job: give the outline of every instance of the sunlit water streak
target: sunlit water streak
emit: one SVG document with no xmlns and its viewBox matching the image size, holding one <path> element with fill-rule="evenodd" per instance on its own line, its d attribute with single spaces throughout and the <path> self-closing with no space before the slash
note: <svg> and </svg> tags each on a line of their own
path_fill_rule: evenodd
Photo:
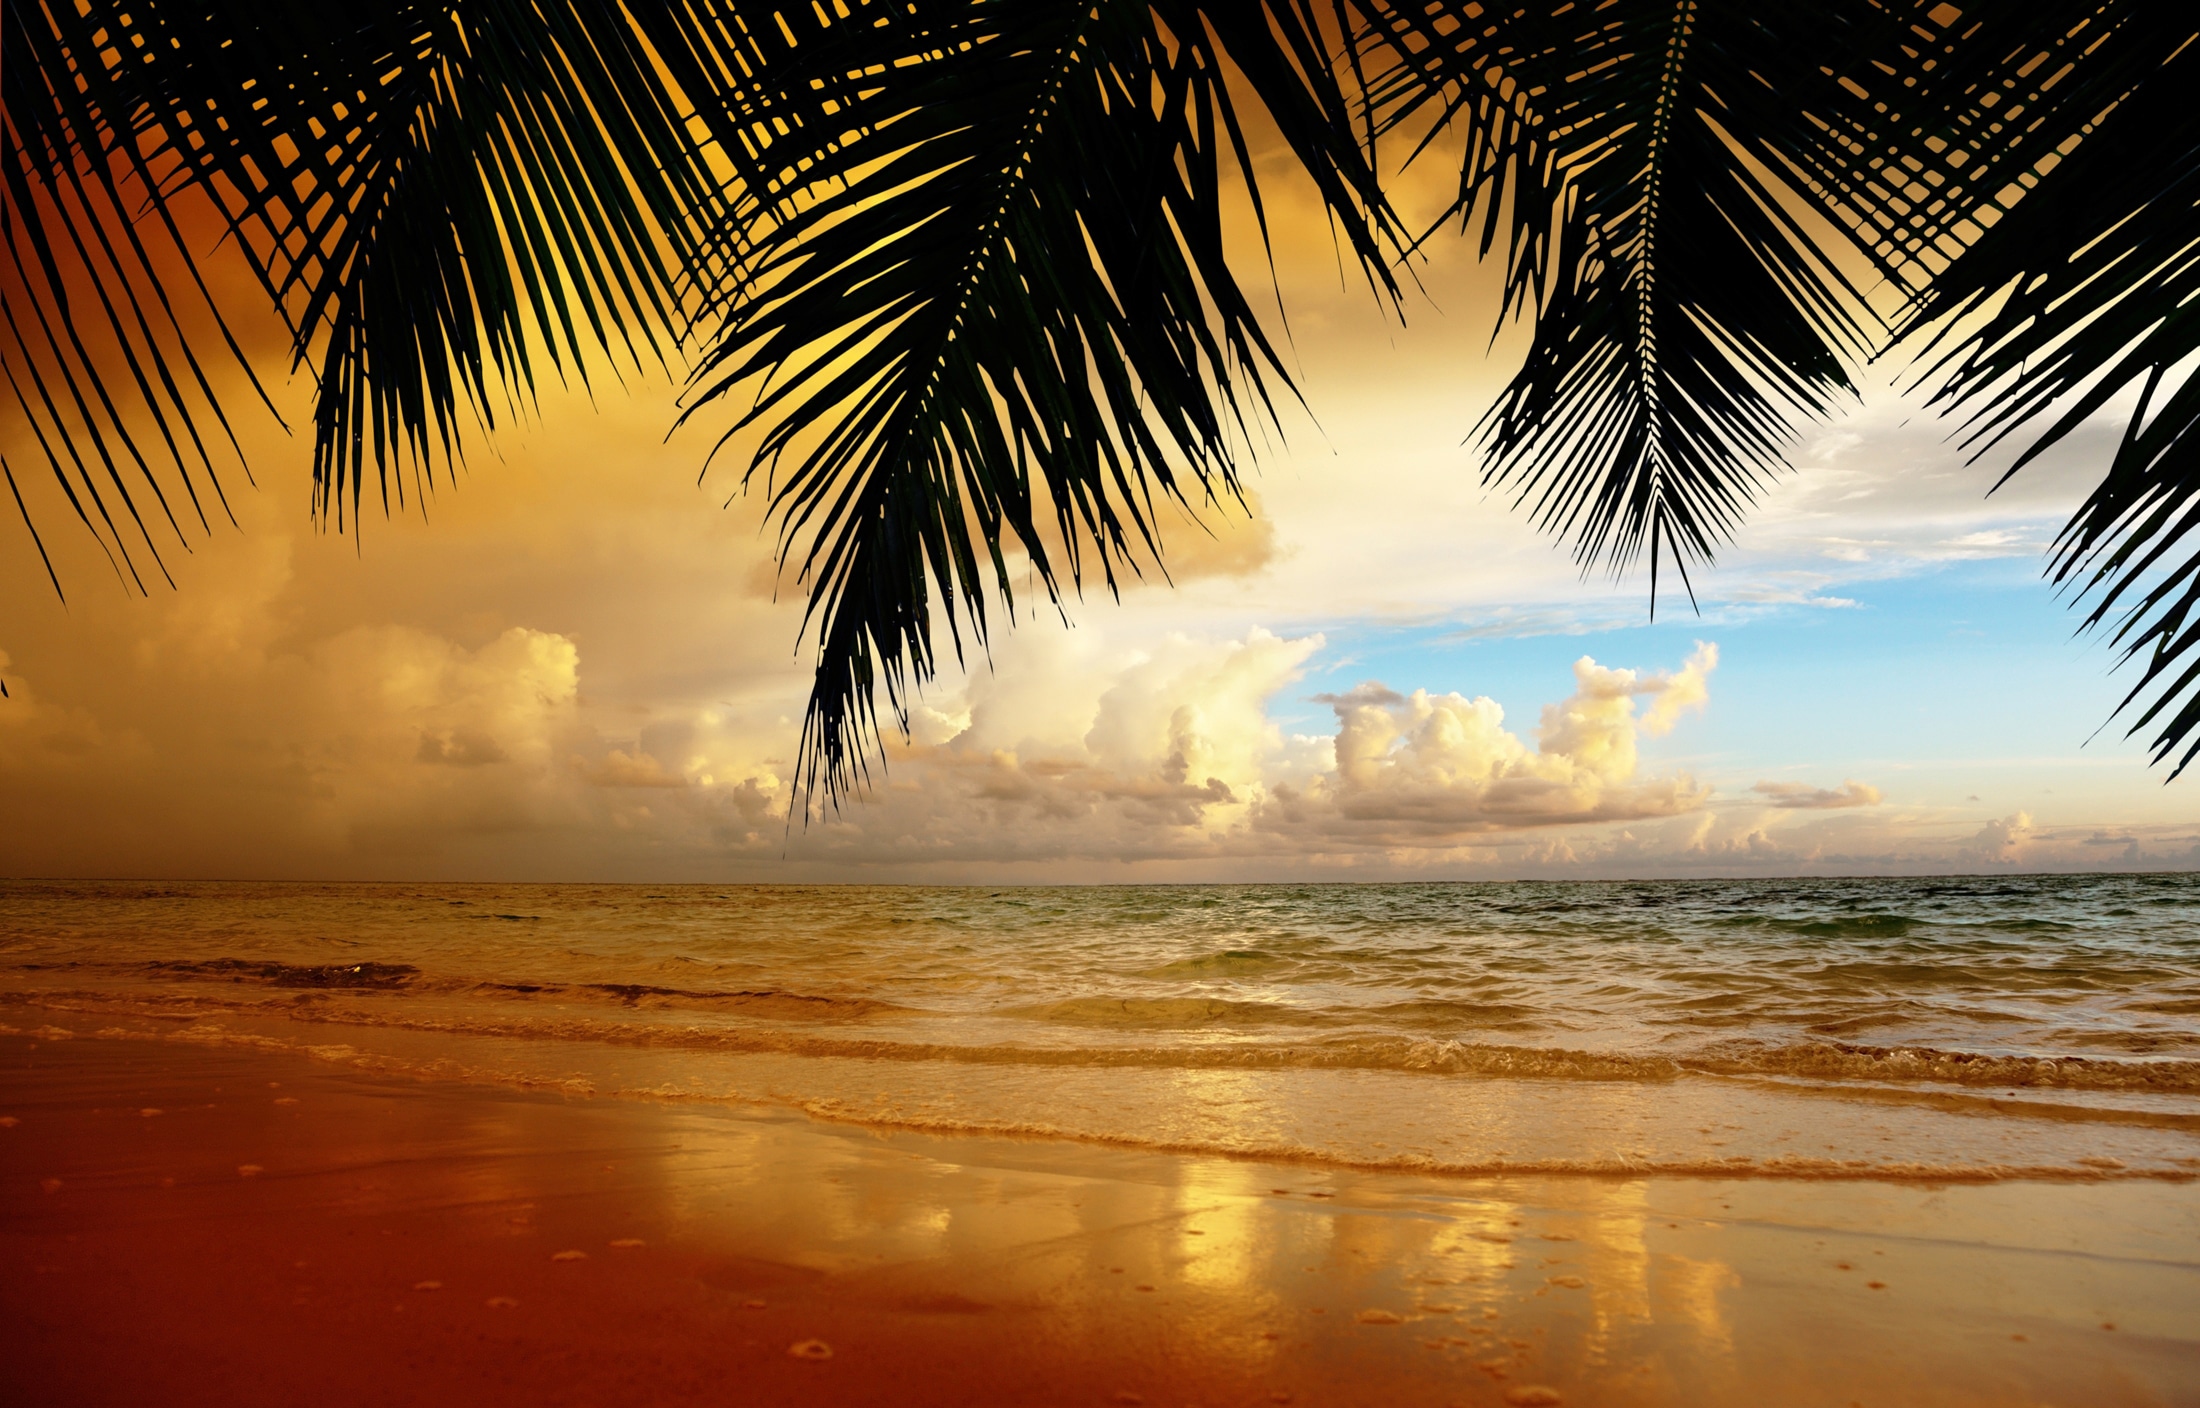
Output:
<svg viewBox="0 0 2200 1408">
<path fill-rule="evenodd" d="M 24 1030 L 300 1045 L 334 1058 L 423 1074 L 555 1084 L 577 1091 L 793 1102 L 823 1117 L 926 1127 L 989 1129 L 1346 1162 L 1446 1167 L 1707 1168 L 1820 1176 L 2192 1175 L 2200 1166 L 2200 878 L 2182 875 L 1701 882 L 1031 888 L 7 884 L 0 887 L 0 1021 Z"/>
</svg>

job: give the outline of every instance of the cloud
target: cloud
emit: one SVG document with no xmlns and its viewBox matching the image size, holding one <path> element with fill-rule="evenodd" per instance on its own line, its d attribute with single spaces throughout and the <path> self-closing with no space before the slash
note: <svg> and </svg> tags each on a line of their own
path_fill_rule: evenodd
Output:
<svg viewBox="0 0 2200 1408">
<path fill-rule="evenodd" d="M 2005 817 L 1989 821 L 1972 837 L 1966 849 L 1987 860 L 1999 860 L 2009 857 L 2011 853 L 2029 839 L 2034 830 L 2033 818 L 2027 811 L 2017 811 Z"/>
<path fill-rule="evenodd" d="M 1706 705 L 1714 651 L 1657 675 L 1508 648 L 1505 659 L 1548 661 L 1547 708 L 1510 720 L 1486 694 L 1512 699 L 1516 674 L 1416 689 L 1498 651 L 1431 649 L 1422 662 L 1385 664 L 1391 682 L 1323 696 L 1321 723 L 1279 726 L 1274 706 L 1339 638 L 1357 647 L 1402 624 L 1467 623 L 1462 638 L 1524 638 L 1644 626 L 1642 593 L 1583 582 L 1570 555 L 1484 487 L 1459 439 L 1517 365 L 1521 328 L 1484 356 L 1502 274 L 1453 241 L 1422 272 L 1447 314 L 1400 326 L 1338 280 L 1318 202 L 1294 208 L 1277 254 L 1313 410 L 1260 455 L 1262 501 L 1199 507 L 1208 531 L 1163 515 L 1173 591 L 1150 566 L 1114 603 L 1095 590 L 1066 631 L 1021 591 L 1017 627 L 927 688 L 871 793 L 806 829 L 785 819 L 810 660 L 798 647 L 804 590 L 774 571 L 760 494 L 721 510 L 693 479 L 709 436 L 664 445 L 676 387 L 636 379 L 632 395 L 545 394 L 541 422 L 479 447 L 460 490 L 435 489 L 435 522 L 369 520 L 365 541 L 313 533 L 303 511 L 307 451 L 271 431 L 248 444 L 267 490 L 231 494 L 241 523 L 170 557 L 180 590 L 125 601 L 89 540 L 51 540 L 72 596 L 62 611 L 21 528 L 0 522 L 8 701 L 0 707 L 0 873 L 434 878 L 1055 879 L 1824 873 L 2194 863 L 2196 833 L 2135 760 L 2081 799 L 2013 766 L 1813 753 L 1845 771 L 1905 768 L 1904 806 L 1864 804 L 1860 782 L 1711 807 L 1711 782 L 1735 792 L 1783 772 L 1798 713 L 1790 702 L 1726 687 L 1715 729 L 1685 722 Z M 2111 414 L 1984 499 L 2009 452 L 1972 466 L 1944 423 L 1879 391 L 1802 453 L 1699 587 L 1734 676 L 1776 654 L 1775 628 L 1838 617 L 1864 584 L 1947 561 L 2035 552 L 2091 485 L 2118 426 Z M 1992 691 L 1953 666 L 1915 687 Z M 1987 825 L 1978 794 L 2032 807 Z M 1449 197 L 1433 164 L 1422 168 L 1431 217 Z M 36 457 L 13 426 L 0 426 L 0 448 Z M 2103 821 L 2130 835 L 2120 846 L 2089 838 Z M 1666 646 L 1598 643 L 1599 658 Z"/>
<path fill-rule="evenodd" d="M 1666 734 L 1684 711 L 1702 708 L 1718 650 L 1704 643 L 1681 671 L 1668 675 L 1602 667 L 1586 655 L 1576 662 L 1574 695 L 1543 710 L 1535 749 L 1504 727 L 1504 710 L 1492 700 L 1418 690 L 1408 697 L 1372 681 L 1342 695 L 1323 696 L 1337 717 L 1333 771 L 1301 788 L 1279 783 L 1255 824 L 1278 834 L 1430 841 L 1488 831 L 1674 815 L 1701 805 L 1710 792 L 1683 775 L 1638 780 L 1636 738 Z M 1637 718 L 1636 699 L 1648 698 L 1649 711 Z"/>
<path fill-rule="evenodd" d="M 669 771 L 653 755 L 638 750 L 631 753 L 614 747 L 600 759 L 592 763 L 578 755 L 571 760 L 575 770 L 589 782 L 599 787 L 675 788 L 688 786 L 687 778 Z"/>
<path fill-rule="evenodd" d="M 1814 788 L 1800 782 L 1760 781 L 1751 790 L 1766 797 L 1772 806 L 1786 809 L 1813 810 L 1876 806 L 1882 802 L 1882 795 L 1876 787 L 1852 779 L 1846 780 L 1840 789 Z"/>
<path fill-rule="evenodd" d="M 885 782 L 874 797 L 840 812 L 825 829 L 825 847 L 835 854 L 874 859 L 903 856 L 1000 857 L 1154 855 L 1203 849 L 1210 835 L 1232 829 L 1289 746 L 1265 712 L 1265 704 L 1323 643 L 1319 635 L 1288 640 L 1256 627 L 1239 640 L 1212 641 L 1179 635 L 1115 659 L 1096 658 L 1067 633 L 1033 633 L 1008 644 L 1014 663 L 970 682 L 965 709 L 937 714 L 968 721 L 950 739 L 892 749 Z"/>
</svg>

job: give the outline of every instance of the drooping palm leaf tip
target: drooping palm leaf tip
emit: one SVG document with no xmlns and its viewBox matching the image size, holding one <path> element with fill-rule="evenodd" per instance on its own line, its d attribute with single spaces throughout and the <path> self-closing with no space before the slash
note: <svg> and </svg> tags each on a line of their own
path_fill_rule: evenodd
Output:
<svg viewBox="0 0 2200 1408">
<path fill-rule="evenodd" d="M 214 335 L 252 373 L 207 295 L 177 218 L 211 209 L 292 331 L 292 363 L 314 375 L 314 506 L 341 526 L 372 473 L 386 508 L 456 455 L 465 419 L 494 424 L 498 400 L 532 394 L 540 355 L 557 375 L 586 379 L 589 357 L 613 349 L 636 361 L 661 357 L 660 330 L 674 325 L 674 272 L 709 267 L 713 253 L 695 235 L 716 219 L 721 187 L 660 74 L 666 53 L 650 23 L 600 0 L 282 5 L 216 0 L 191 5 L 7 0 L 8 279 L 9 386 L 81 517 L 101 516 L 112 551 L 129 567 L 129 545 L 107 520 L 116 507 L 130 515 L 138 544 L 159 559 L 124 471 L 133 469 L 180 540 L 163 479 L 191 495 L 215 467 L 199 432 L 208 413 L 228 429 L 194 345 L 207 339 L 198 319 L 169 307 L 178 282 L 215 314 Z M 136 396 L 109 396 L 115 373 L 89 338 L 127 363 Z M 165 455 L 142 447 L 145 422 L 158 427 Z M 148 229 L 165 237 L 157 250 L 138 243 Z M 676 37 L 677 15 L 653 26 Z"/>
<path fill-rule="evenodd" d="M 2042 446 L 2135 380 L 2148 394 L 2106 477 L 2059 543 L 2053 569 L 2147 666 L 2136 699 L 2163 759 L 2200 728 L 2199 559 L 2177 554 L 2193 515 L 2195 397 L 2173 370 L 2191 346 L 2195 118 L 2189 111 L 2191 21 L 2159 2 L 1855 0 L 1788 6 L 1685 0 L 1488 5 L 1475 0 L 908 0 L 795 6 L 711 0 L 627 8 L 597 0 L 460 0 L 311 7 L 224 0 L 4 0 L 6 266 L 0 266 L 0 371 L 69 508 L 132 582 L 220 498 L 216 462 L 238 456 L 200 344 L 245 361 L 198 276 L 187 201 L 214 209 L 292 330 L 292 360 L 315 375 L 315 504 L 341 527 L 373 473 L 386 510 L 550 374 L 693 354 L 689 416 L 714 416 L 770 490 L 784 559 L 806 583 L 818 654 L 797 790 L 837 805 L 879 748 L 876 688 L 896 721 L 940 661 L 935 629 L 982 647 L 1020 552 L 1051 600 L 1158 556 L 1157 504 L 1234 492 L 1246 427 L 1295 390 L 1232 267 L 1223 210 L 1272 132 L 1313 182 L 1378 295 L 1400 250 L 1376 160 L 1464 151 L 1450 222 L 1504 261 L 1507 312 L 1533 320 L 1525 363 L 1480 424 L 1486 472 L 1592 567 L 1683 574 L 1731 536 L 1801 423 L 1852 395 L 1848 365 L 1921 323 L 1957 329 L 1946 394 L 1990 440 L 2057 409 Z"/>
<path fill-rule="evenodd" d="M 807 583 L 821 650 L 802 741 L 801 791 L 836 804 L 863 775 L 877 743 L 876 687 L 902 720 L 910 688 L 936 671 L 935 616 L 957 655 L 987 639 L 987 581 L 1013 613 L 1009 551 L 1020 547 L 1051 601 L 1095 572 L 1112 593 L 1140 550 L 1157 558 L 1156 499 L 1236 492 L 1235 442 L 1289 377 L 1225 256 L 1225 177 L 1233 167 L 1259 200 L 1238 102 L 1257 100 L 1316 183 L 1373 278 L 1387 288 L 1379 194 L 1312 10 L 1296 3 L 1220 6 L 1104 0 L 1090 4 L 955 4 L 863 11 L 795 49 L 773 92 L 834 91 L 838 111 L 742 158 L 772 208 L 708 354 L 690 416 L 752 380 L 764 386 L 729 434 L 760 433 L 751 471 L 769 474 L 784 555 Z"/>
<path fill-rule="evenodd" d="M 2088 99 L 2095 120 L 2039 192 L 2019 202 L 1920 301 L 1914 321 L 1941 324 L 1949 372 L 1939 398 L 1969 417 L 1970 439 L 1983 449 L 2042 417 L 2052 417 L 2010 470 L 2014 474 L 2135 386 L 2139 394 L 2103 477 L 2058 536 L 2050 561 L 2052 579 L 2087 604 L 2084 628 L 2105 627 L 2121 656 L 2142 658 L 2141 675 L 2118 708 L 2134 712 L 2127 733 L 2152 730 L 2151 751 L 2177 777 L 2200 753 L 2200 558 L 2189 536 L 2200 519 L 2200 386 L 2176 371 L 2200 345 L 2200 262 L 2200 124 L 2191 98 L 2200 76 L 2200 16 L 2171 5 L 2124 15 L 2111 62 L 2097 62 Z"/>
</svg>

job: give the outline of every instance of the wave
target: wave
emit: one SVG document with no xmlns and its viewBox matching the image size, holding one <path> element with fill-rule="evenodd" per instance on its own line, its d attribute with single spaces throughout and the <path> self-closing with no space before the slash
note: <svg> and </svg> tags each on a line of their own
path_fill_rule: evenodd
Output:
<svg viewBox="0 0 2200 1408">
<path fill-rule="evenodd" d="M 832 1098 L 711 1093 L 669 1085 L 600 1087 L 589 1079 L 516 1071 L 450 1058 L 419 1059 L 361 1050 L 347 1043 L 302 1041 L 201 1027 L 163 1033 L 108 1027 L 91 1034 L 102 1039 L 158 1041 L 304 1057 L 382 1075 L 426 1081 L 502 1086 L 571 1097 L 640 1100 L 681 1104 L 785 1109 L 822 1122 L 878 1131 L 901 1131 L 936 1136 L 1036 1140 L 1319 1169 L 1450 1178 L 1559 1177 L 1892 1182 L 1945 1185 L 2022 1181 L 2078 1183 L 2191 1182 L 2200 1179 L 2200 1158 L 2177 1158 L 2136 1165 L 2097 1153 L 2054 1163 L 1792 1156 L 1663 1157 L 1642 1153 L 1577 1156 L 1446 1158 L 1412 1153 L 1375 1155 L 1276 1141 L 1154 1137 L 1129 1132 L 1080 1128 L 1042 1120 L 993 1119 L 906 1112 Z M 50 1026 L 28 1031 L 0 1023 L 0 1035 L 67 1041 L 78 1034 Z M 1327 1197 L 1327 1192 L 1278 1188 L 1273 1195 Z"/>
<path fill-rule="evenodd" d="M 390 990 L 409 987 L 421 972 L 414 964 L 365 962 L 355 964 L 303 965 L 226 958 L 202 961 L 153 961 L 139 966 L 147 973 L 199 978 L 227 979 L 232 982 L 257 981 L 274 987 L 351 990 Z"/>
<path fill-rule="evenodd" d="M 913 1010 L 901 1005 L 878 999 L 831 996 L 770 989 L 730 990 L 688 989 L 654 985 L 605 983 L 555 984 L 481 982 L 463 985 L 471 995 L 611 1002 L 628 1009 L 721 1011 L 779 1018 L 846 1019 Z"/>
<path fill-rule="evenodd" d="M 1331 1020 L 1323 1013 L 1279 1003 L 1212 998 L 1144 998 L 1082 997 L 995 1009 L 994 1015 L 1069 1025 L 1168 1029 L 1211 1026 L 1318 1025 Z"/>
<path fill-rule="evenodd" d="M 2039 1057 L 1986 1054 L 1915 1046 L 1879 1047 L 1850 1043 L 1828 1042 L 1790 1044 L 1691 1056 L 1682 1061 L 1687 1069 L 1708 1073 L 1791 1076 L 1825 1081 L 1930 1082 L 1969 1086 L 2190 1093 L 2200 1093 L 2200 1060 L 2181 1059 L 2137 1061 L 2075 1056 Z"/>
<path fill-rule="evenodd" d="M 1900 1160 L 1839 1159 L 1789 1155 L 1761 1159 L 1740 1155 L 1719 1159 L 1612 1156 L 1454 1160 L 1415 1155 L 1368 1158 L 1297 1145 L 1236 1144 L 1217 1141 L 1152 1139 L 1133 1135 L 1074 1130 L 1043 1122 L 998 1121 L 879 1113 L 827 1100 L 800 1101 L 795 1107 L 821 1121 L 937 1135 L 1047 1139 L 1160 1153 L 1303 1165 L 1353 1171 L 1459 1178 L 1542 1176 L 1615 1178 L 1668 1177 L 1763 1180 L 1907 1182 L 1933 1184 L 2039 1181 L 2095 1183 L 2133 1181 L 2189 1183 L 2200 1179 L 2200 1159 L 2191 1167 L 2131 1166 L 2112 1158 L 2081 1159 L 2059 1164 L 1965 1163 Z M 681 1099 L 675 1092 L 618 1092 L 623 1095 Z"/>
<path fill-rule="evenodd" d="M 136 976 L 291 989 L 388 993 L 463 995 L 493 999 L 607 1003 L 630 1009 L 717 1011 L 775 1018 L 849 1019 L 912 1009 L 880 999 L 802 993 L 776 989 L 705 989 L 646 984 L 500 980 L 432 976 L 410 963 L 298 964 L 224 957 L 210 960 L 158 960 L 135 963 L 72 962 L 16 965 L 18 972 L 82 971 L 127 973 Z"/>
<path fill-rule="evenodd" d="M 1262 975 L 1290 965 L 1294 961 L 1258 950 L 1233 949 L 1172 961 L 1140 971 L 1138 976 L 1153 979 L 1207 979 Z"/>
<path fill-rule="evenodd" d="M 955 1064 L 1221 1070 L 1364 1070 L 1435 1076 L 1666 1083 L 1688 1076 L 1769 1077 L 1839 1086 L 1878 1084 L 2177 1095 L 2200 1094 L 2200 1059 L 2126 1060 L 2081 1056 L 2033 1057 L 1827 1042 L 1748 1046 L 1676 1054 L 1591 1051 L 1405 1036 L 1349 1034 L 1287 1042 L 1255 1040 L 1184 1045 L 1076 1045 L 978 1044 L 830 1034 L 794 1027 L 604 1020 L 583 1015 L 442 1014 L 387 1006 L 342 1006 L 338 997 L 270 1003 L 232 1000 L 218 993 L 136 994 L 0 991 L 0 1000 L 45 1009 L 187 1021 L 223 1014 L 522 1041 L 555 1041 L 634 1048 Z M 760 993 L 759 999 L 782 999 L 799 1011 L 806 998 Z"/>
</svg>

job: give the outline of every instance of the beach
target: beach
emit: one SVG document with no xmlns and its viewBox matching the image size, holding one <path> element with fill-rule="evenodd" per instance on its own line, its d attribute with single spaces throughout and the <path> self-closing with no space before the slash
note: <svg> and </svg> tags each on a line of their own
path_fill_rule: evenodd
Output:
<svg viewBox="0 0 2200 1408">
<path fill-rule="evenodd" d="M 2200 1403 L 2200 944 L 2186 926 L 2200 881 L 2174 876 L 1657 885 L 1058 888 L 0 884 L 0 1400 L 28 1403 L 1432 1404 L 2167 1405 Z"/>
<path fill-rule="evenodd" d="M 2165 1180 L 1943 1184 L 1589 1176 L 1462 1179 L 1318 1168 L 1047 1141 L 865 1130 L 777 1110 L 611 1099 L 374 1075 L 292 1054 L 21 1034 L 0 1040 L 0 1322 L 0 1397 L 26 1403 L 1509 1404 L 2178 1404 L 2200 1396 L 2200 1186 Z"/>
</svg>

